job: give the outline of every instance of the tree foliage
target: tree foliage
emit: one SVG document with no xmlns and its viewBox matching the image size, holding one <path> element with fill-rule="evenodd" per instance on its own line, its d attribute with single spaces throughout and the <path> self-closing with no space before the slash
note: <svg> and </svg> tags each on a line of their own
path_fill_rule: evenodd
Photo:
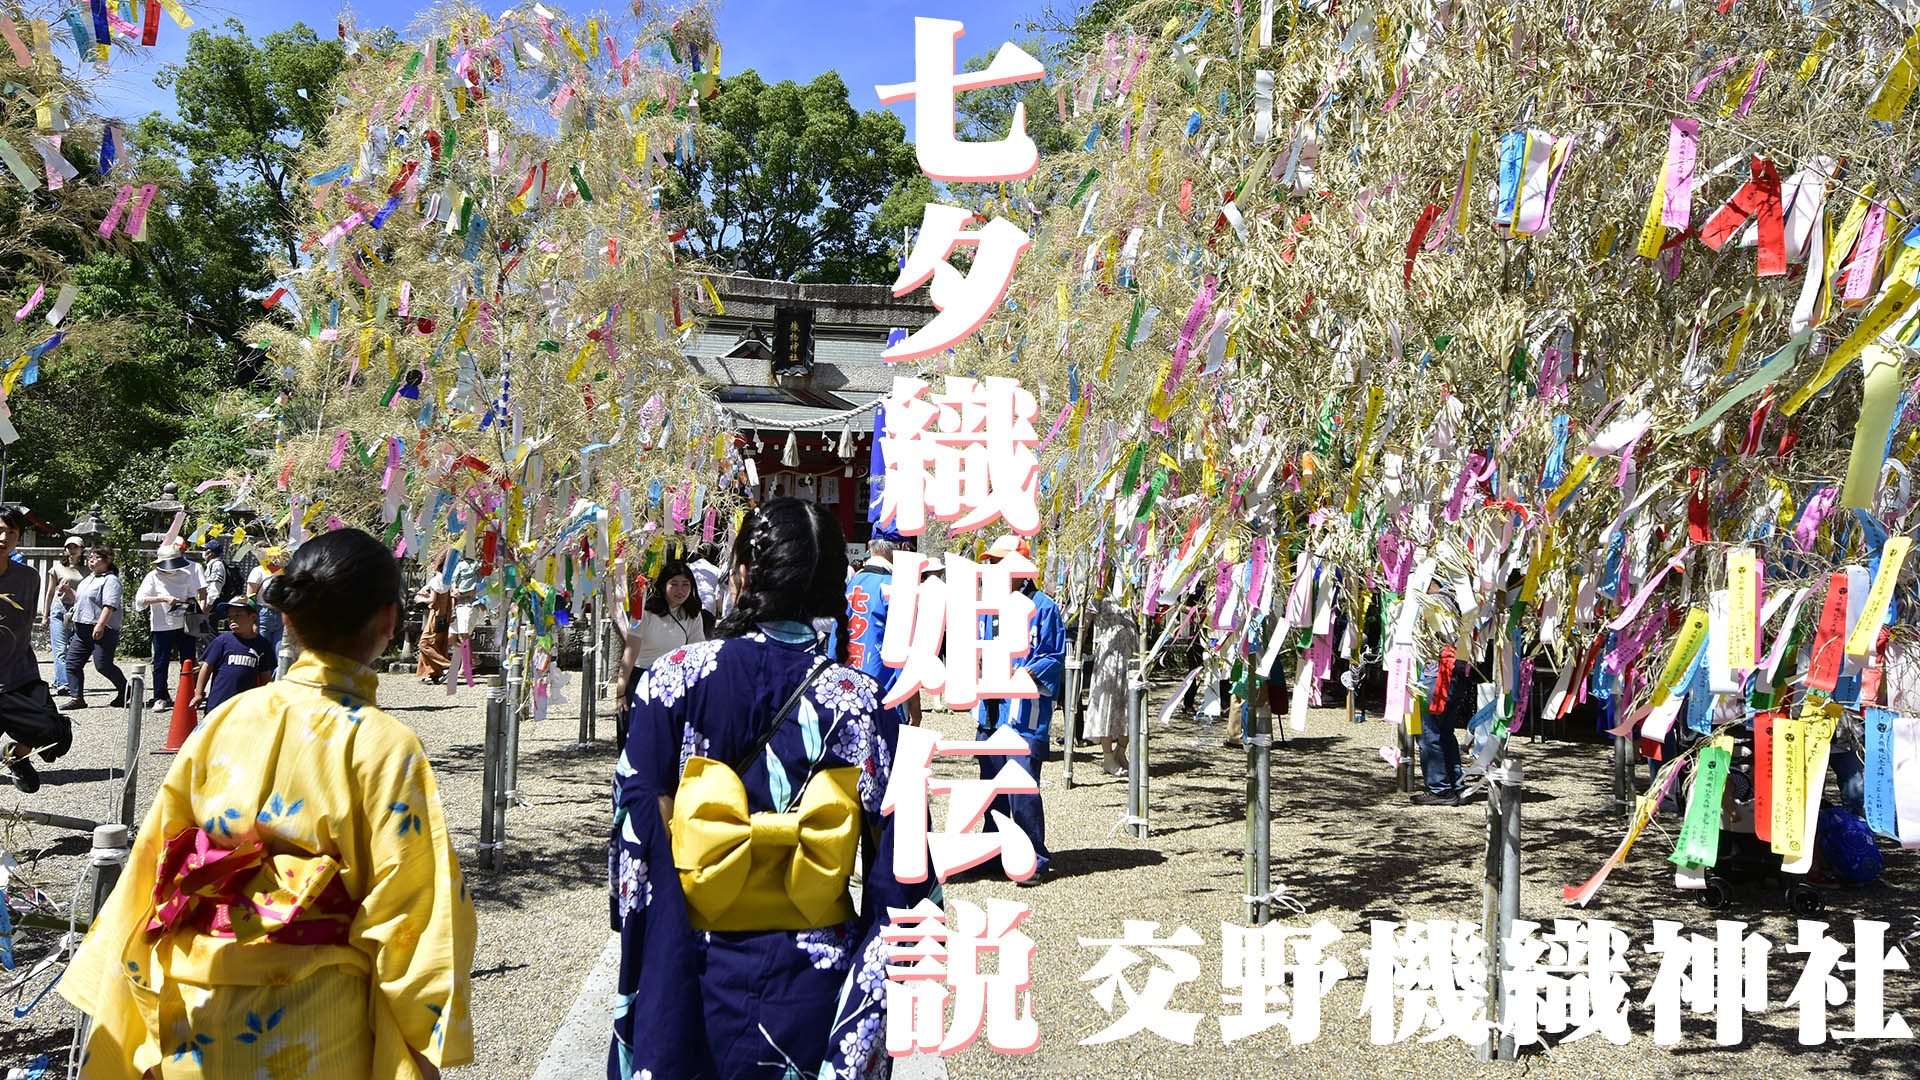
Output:
<svg viewBox="0 0 1920 1080">
<path fill-rule="evenodd" d="M 748 276 L 808 282 L 890 282 L 896 269 L 890 241 L 901 228 L 916 224 L 933 188 L 921 174 L 899 118 L 883 110 L 856 111 L 838 73 L 826 72 L 803 86 L 788 80 L 769 86 L 752 70 L 724 79 L 717 97 L 700 105 L 694 158 L 678 157 L 664 179 L 663 206 L 687 227 L 687 240 L 697 257 Z"/>
<path fill-rule="evenodd" d="M 137 127 L 133 140 L 152 162 L 173 207 L 146 248 L 158 278 L 176 306 L 205 322 L 210 330 L 234 340 L 256 314 L 246 294 L 266 285 L 268 253 L 296 262 L 300 240 L 295 231 L 295 212 L 304 187 L 293 170 L 301 146 L 322 134 L 333 107 L 331 87 L 346 53 L 339 40 L 324 39 L 302 23 L 254 42 L 238 22 L 229 19 L 221 30 L 200 29 L 192 33 L 184 63 L 162 67 L 155 83 L 175 93 L 178 119 L 149 115 Z"/>
<path fill-rule="evenodd" d="M 245 457 L 245 448 L 257 441 L 247 428 L 247 414 L 257 407 L 254 395 L 233 389 L 231 353 L 175 309 L 127 257 L 103 253 L 73 268 L 67 279 L 80 288 L 72 316 L 100 329 L 61 354 L 37 383 L 12 395 L 13 422 L 25 437 L 9 453 L 8 498 L 32 507 L 51 523 L 63 526 L 98 501 L 119 533 L 139 533 L 146 527 L 133 508 L 140 502 L 155 499 L 168 479 L 189 486 Z"/>
</svg>

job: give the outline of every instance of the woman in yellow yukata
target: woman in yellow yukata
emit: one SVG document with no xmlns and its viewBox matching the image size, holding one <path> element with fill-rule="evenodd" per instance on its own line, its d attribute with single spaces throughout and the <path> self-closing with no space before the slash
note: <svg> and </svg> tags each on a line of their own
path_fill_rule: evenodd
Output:
<svg viewBox="0 0 1920 1080">
<path fill-rule="evenodd" d="M 338 530 L 304 543 L 262 595 L 285 616 L 303 650 L 284 679 L 232 698 L 186 741 L 138 834 L 124 875 L 59 985 L 63 997 L 93 1018 L 82 1078 L 240 1078 L 270 1080 L 434 1077 L 473 1058 L 468 984 L 476 936 L 473 910 L 449 838 L 430 764 L 415 733 L 374 705 L 378 677 L 368 666 L 391 641 L 405 595 L 399 565 L 377 540 L 358 530 Z"/>
</svg>

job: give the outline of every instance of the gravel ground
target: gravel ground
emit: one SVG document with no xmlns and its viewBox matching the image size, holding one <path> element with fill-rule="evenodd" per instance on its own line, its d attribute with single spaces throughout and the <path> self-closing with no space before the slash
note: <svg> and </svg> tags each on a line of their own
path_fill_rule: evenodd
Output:
<svg viewBox="0 0 1920 1080">
<path fill-rule="evenodd" d="M 1383 723 L 1350 724 L 1339 710 L 1314 710 L 1307 729 L 1273 752 L 1275 876 L 1309 907 L 1293 926 L 1324 918 L 1346 934 L 1332 951 L 1353 973 L 1329 992 L 1320 1039 L 1297 1047 L 1277 1028 L 1224 1047 L 1215 1017 L 1236 1008 L 1220 1002 L 1220 922 L 1242 924 L 1244 752 L 1220 747 L 1221 726 L 1180 720 L 1152 732 L 1152 836 L 1140 841 L 1115 827 L 1125 809 L 1126 779 L 1099 775 L 1091 753 L 1076 765 L 1076 786 L 1064 789 L 1057 748 L 1042 780 L 1057 874 L 1033 889 L 987 879 L 949 884 L 948 899 L 1014 898 L 1034 908 L 1024 928 L 1038 943 L 1031 994 L 1042 1042 L 1034 1055 L 1003 1058 L 979 1044 L 944 1062 L 951 1077 L 1165 1077 L 1199 1069 L 1210 1075 L 1427 1076 L 1439 1068 L 1458 1075 L 1639 1078 L 1722 1074 L 1800 1076 L 1842 1071 L 1914 1076 L 1917 1052 L 1902 1041 L 1800 1048 L 1786 998 L 1799 971 L 1792 918 L 1769 890 L 1755 889 L 1733 912 L 1775 942 L 1767 1011 L 1747 1017 L 1743 1042 L 1723 1049 L 1713 1041 L 1710 1017 L 1687 1017 L 1684 1042 L 1668 1049 L 1652 1042 L 1650 1013 L 1635 1004 L 1633 1041 L 1619 1048 L 1593 1037 L 1527 1055 L 1519 1066 L 1480 1065 L 1458 1041 L 1373 1046 L 1360 1008 L 1367 920 L 1479 919 L 1485 828 L 1484 802 L 1451 808 L 1408 808 L 1376 750 L 1392 733 Z M 531 1074 L 606 939 L 604 849 L 612 759 L 611 722 L 603 716 L 598 744 L 575 746 L 577 706 L 556 704 L 551 721 L 523 731 L 522 805 L 509 814 L 506 867 L 496 874 L 476 869 L 483 694 L 463 688 L 454 697 L 397 674 L 383 679 L 381 704 L 416 729 L 430 752 L 480 915 L 474 998 L 477 1063 L 459 1076 L 520 1079 Z M 1618 843 L 1623 823 L 1607 806 L 1610 772 L 1604 743 L 1576 740 L 1515 744 L 1527 775 L 1523 919 L 1586 917 L 1615 920 L 1634 942 L 1633 1000 L 1646 994 L 1657 960 L 1643 953 L 1655 915 L 1710 933 L 1712 913 L 1670 888 L 1669 839 L 1653 829 L 1584 914 L 1560 899 L 1560 887 L 1585 880 Z M 1116 938 L 1129 919 L 1157 921 L 1163 937 L 1182 924 L 1200 933 L 1200 977 L 1174 990 L 1173 1007 L 1205 1015 L 1192 1048 L 1144 1032 L 1100 1046 L 1077 1045 L 1110 1021 L 1079 978 L 1101 957 L 1077 938 Z M 74 752 L 43 773 L 47 785 L 35 796 L 0 795 L 5 805 L 92 818 L 111 816 L 118 797 L 125 714 L 94 707 L 78 715 Z M 2 820 L 4 845 L 24 863 L 27 877 L 65 899 L 82 873 L 88 840 L 63 830 Z M 1889 851 L 1887 872 L 1875 886 L 1825 894 L 1835 935 L 1850 942 L 1850 919 L 1877 918 L 1910 929 L 1917 876 L 1911 855 Z M 50 994 L 27 1018 L 0 1023 L 0 1068 L 62 1046 L 74 1014 Z M 171 759 L 156 754 L 166 730 L 160 721 L 148 726 L 139 788 L 144 809 Z M 1899 971 L 1888 976 L 1887 1006 L 1920 1023 L 1915 977 Z M 24 968 L 46 952 L 55 935 L 23 928 L 14 944 Z M 971 719 L 929 708 L 929 723 L 946 734 L 971 739 Z M 1851 1006 L 1835 1009 L 1832 1027 L 1851 1027 Z M 1146 966 L 1128 972 L 1139 987 Z"/>
<path fill-rule="evenodd" d="M 1909 1040 L 1804 1048 L 1795 1039 L 1796 1012 L 1785 1004 L 1803 959 L 1788 953 L 1796 923 L 1772 889 L 1741 896 L 1726 917 L 1747 920 L 1774 943 L 1767 1010 L 1746 1018 L 1744 1041 L 1730 1048 L 1714 1042 L 1711 1016 L 1685 1018 L 1682 1042 L 1670 1048 L 1653 1043 L 1650 1011 L 1640 1005 L 1659 961 L 1643 952 L 1656 916 L 1711 935 L 1714 918 L 1695 898 L 1674 892 L 1668 854 L 1679 819 L 1663 817 L 1584 913 L 1561 899 L 1562 886 L 1584 882 L 1624 835 L 1624 820 L 1610 809 L 1610 747 L 1597 740 L 1513 744 L 1525 772 L 1521 919 L 1611 919 L 1629 935 L 1634 1038 L 1622 1047 L 1592 1037 L 1524 1055 L 1519 1065 L 1483 1064 L 1459 1041 L 1373 1045 L 1361 1006 L 1369 920 L 1480 920 L 1486 832 L 1485 799 L 1454 808 L 1410 807 L 1377 749 L 1394 735 L 1381 721 L 1357 724 L 1332 709 L 1311 711 L 1306 729 L 1272 754 L 1274 874 L 1309 910 L 1278 920 L 1302 928 L 1324 918 L 1345 934 L 1332 951 L 1352 973 L 1327 995 L 1320 1038 L 1296 1047 L 1280 1027 L 1224 1045 L 1216 1017 L 1239 1009 L 1221 1002 L 1221 921 L 1244 926 L 1245 752 L 1221 746 L 1222 725 L 1176 720 L 1150 733 L 1151 837 L 1140 841 L 1116 826 L 1126 812 L 1126 779 L 1097 772 L 1097 746 L 1076 762 L 1075 787 L 1063 788 L 1058 748 L 1042 779 L 1056 875 L 1031 889 L 989 879 L 948 885 L 948 900 L 1005 897 L 1028 903 L 1034 912 L 1022 928 L 1037 941 L 1031 999 L 1042 1042 L 1025 1057 L 994 1055 L 983 1039 L 946 1061 L 950 1077 L 1423 1076 L 1660 1077 L 1710 1075 L 1808 1076 L 1845 1071 L 1877 1076 L 1920 1074 L 1920 1055 Z M 1120 938 L 1123 920 L 1155 921 L 1162 939 L 1184 924 L 1201 936 L 1199 978 L 1174 990 L 1172 1008 L 1205 1015 L 1191 1048 L 1145 1032 L 1101 1045 L 1078 1045 L 1112 1021 L 1080 979 L 1103 955 L 1077 938 Z M 1917 874 L 1913 854 L 1889 850 L 1887 873 L 1873 887 L 1824 891 L 1834 935 L 1850 943 L 1854 917 L 1892 922 L 1896 937 L 1912 929 Z M 1887 1007 L 1920 1024 L 1919 981 L 1908 971 L 1887 976 Z M 972 738 L 971 718 L 930 711 L 928 722 L 949 736 Z M 1831 1028 L 1852 1028 L 1851 1004 L 1833 1010 Z M 1127 972 L 1135 988 L 1143 990 L 1147 963 Z M 1151 704 L 1156 712 L 1166 688 L 1156 687 Z"/>
<path fill-rule="evenodd" d="M 477 905 L 479 932 L 473 973 L 476 1064 L 456 1074 L 478 1080 L 521 1080 L 531 1074 L 575 996 L 575 989 L 607 941 L 605 845 L 611 816 L 608 802 L 614 756 L 611 718 L 601 716 L 597 744 L 576 746 L 578 706 L 556 703 L 546 724 L 523 727 L 519 806 L 509 811 L 504 869 L 496 874 L 479 869 L 477 853 L 484 715 L 484 689 L 463 687 L 452 697 L 405 674 L 382 677 L 380 704 L 418 732 L 432 760 L 446 814 Z M 124 712 L 97 706 L 76 714 L 75 749 L 42 772 L 44 787 L 29 797 L 0 787 L 0 805 L 102 820 L 116 814 L 126 730 Z M 9 822 L 0 808 L 1 844 L 27 866 L 27 877 L 65 901 L 83 872 L 89 838 L 46 826 Z M 24 1019 L 0 1019 L 0 1074 L 44 1051 L 62 1059 L 75 1015 L 54 992 Z M 146 724 L 138 803 L 143 815 L 173 759 L 159 752 L 167 730 L 164 716 Z M 46 953 L 58 935 L 24 929 L 14 943 L 23 968 Z M 47 983 L 44 976 L 25 988 L 28 999 Z"/>
</svg>

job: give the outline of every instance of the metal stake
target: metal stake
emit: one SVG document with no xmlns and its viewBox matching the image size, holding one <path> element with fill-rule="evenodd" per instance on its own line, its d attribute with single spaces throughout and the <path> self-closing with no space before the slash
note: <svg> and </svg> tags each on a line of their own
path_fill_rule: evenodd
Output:
<svg viewBox="0 0 1920 1080">
<path fill-rule="evenodd" d="M 127 718 L 128 722 L 123 772 L 123 785 L 117 819 L 130 830 L 136 823 L 138 784 L 138 765 L 141 754 L 143 734 L 143 716 L 147 665 L 135 665 L 127 684 Z"/>
<path fill-rule="evenodd" d="M 597 697 L 596 675 L 597 669 L 596 656 L 597 636 L 595 631 L 597 599 L 589 599 L 587 615 L 588 629 L 583 647 L 580 677 L 581 694 L 579 744 L 591 744 L 595 738 Z"/>
<path fill-rule="evenodd" d="M 1149 830 L 1148 799 L 1148 733 L 1145 717 L 1147 687 L 1142 667 L 1137 664 L 1128 672 L 1128 700 L 1127 713 L 1129 737 L 1129 822 L 1135 838 L 1146 839 Z"/>
<path fill-rule="evenodd" d="M 483 739 L 482 799 L 479 846 L 480 864 L 488 870 L 497 869 L 500 840 L 499 822 L 503 818 L 504 802 L 501 798 L 501 778 L 504 764 L 503 741 L 507 695 L 501 676 L 493 675 L 486 678 L 486 718 Z"/>
<path fill-rule="evenodd" d="M 1482 925 L 1486 944 L 1488 1038 L 1477 1050 L 1478 1060 L 1515 1061 L 1517 1047 L 1511 1030 L 1505 1030 L 1505 988 L 1510 960 L 1503 951 L 1518 918 L 1520 877 L 1520 821 L 1523 771 L 1503 750 L 1487 770 L 1489 796 L 1488 807 L 1487 876 L 1484 896 Z"/>
<path fill-rule="evenodd" d="M 1089 635 L 1091 613 L 1083 609 L 1079 616 L 1080 626 L 1070 643 L 1066 661 L 1065 685 L 1066 689 L 1066 718 L 1063 758 L 1064 786 L 1071 789 L 1074 779 L 1075 745 L 1081 734 L 1084 719 L 1084 711 L 1081 705 L 1081 697 L 1084 681 L 1085 640 Z"/>
<path fill-rule="evenodd" d="M 1253 758 L 1256 783 L 1256 800 L 1257 814 L 1253 824 L 1256 888 L 1248 894 L 1261 897 L 1255 913 L 1255 925 L 1265 925 L 1273 916 L 1271 900 L 1271 778 L 1272 714 L 1258 709 L 1250 701 L 1245 707 L 1251 710 L 1252 731 L 1247 739 Z"/>
</svg>

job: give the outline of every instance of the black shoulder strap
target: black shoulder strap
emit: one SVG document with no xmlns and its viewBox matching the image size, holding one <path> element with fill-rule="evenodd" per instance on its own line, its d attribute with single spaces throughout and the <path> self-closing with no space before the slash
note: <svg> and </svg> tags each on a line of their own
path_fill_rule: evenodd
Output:
<svg viewBox="0 0 1920 1080">
<path fill-rule="evenodd" d="M 807 675 L 792 692 L 763 733 L 758 737 L 753 745 L 734 766 L 735 775 L 742 776 L 766 748 L 774 734 L 779 730 L 798 705 L 805 691 L 832 662 L 827 658 L 820 657 Z"/>
</svg>

